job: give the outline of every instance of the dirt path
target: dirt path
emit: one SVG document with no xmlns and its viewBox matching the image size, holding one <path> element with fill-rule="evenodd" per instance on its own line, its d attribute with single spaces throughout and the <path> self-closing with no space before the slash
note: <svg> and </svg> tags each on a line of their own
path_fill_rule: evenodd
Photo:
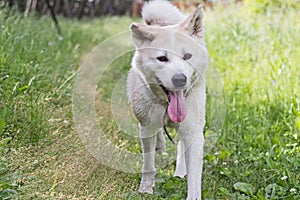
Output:
<svg viewBox="0 0 300 200">
<path fill-rule="evenodd" d="M 57 129 L 52 132 L 45 140 L 36 146 L 21 147 L 13 149 L 8 162 L 10 163 L 10 172 L 20 174 L 16 176 L 17 182 L 20 186 L 19 191 L 21 199 L 104 199 L 109 196 L 115 198 L 124 193 L 124 189 L 128 189 L 128 184 L 133 185 L 132 181 L 128 180 L 127 174 L 117 172 L 107 167 L 102 165 L 94 157 L 90 155 L 81 142 L 79 137 L 73 127 L 71 119 L 52 118 L 50 122 L 56 123 Z M 103 107 L 104 105 L 96 105 Z"/>
</svg>

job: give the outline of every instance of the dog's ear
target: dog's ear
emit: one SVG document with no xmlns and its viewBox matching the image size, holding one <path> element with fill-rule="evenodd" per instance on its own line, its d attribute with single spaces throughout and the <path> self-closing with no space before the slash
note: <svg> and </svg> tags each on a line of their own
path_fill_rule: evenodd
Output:
<svg viewBox="0 0 300 200">
<path fill-rule="evenodd" d="M 132 23 L 130 27 L 131 33 L 132 38 L 134 43 L 136 47 L 139 47 L 146 42 L 150 42 L 154 40 L 155 37 L 154 34 L 150 32 L 149 28 L 146 27 L 146 25 L 139 23 Z"/>
<path fill-rule="evenodd" d="M 184 21 L 180 23 L 181 28 L 182 27 L 188 31 L 190 35 L 193 35 L 197 37 L 201 38 L 204 36 L 204 32 L 203 23 L 204 13 L 202 5 L 199 5 L 191 15 L 187 17 Z"/>
</svg>

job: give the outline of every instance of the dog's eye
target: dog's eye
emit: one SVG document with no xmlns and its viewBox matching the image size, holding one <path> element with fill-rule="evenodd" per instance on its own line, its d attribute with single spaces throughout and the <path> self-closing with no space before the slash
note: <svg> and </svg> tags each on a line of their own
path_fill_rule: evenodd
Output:
<svg viewBox="0 0 300 200">
<path fill-rule="evenodd" d="M 187 54 L 184 54 L 183 59 L 186 60 L 190 59 L 192 56 L 193 55 L 189 53 L 185 53 Z"/>
<path fill-rule="evenodd" d="M 161 62 L 168 62 L 168 58 L 165 56 L 160 56 L 155 59 L 159 60 Z"/>
</svg>

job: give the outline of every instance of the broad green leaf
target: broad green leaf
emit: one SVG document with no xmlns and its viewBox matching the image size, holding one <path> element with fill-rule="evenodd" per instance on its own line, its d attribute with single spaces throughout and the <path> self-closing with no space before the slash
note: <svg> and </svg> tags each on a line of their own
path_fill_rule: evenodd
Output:
<svg viewBox="0 0 300 200">
<path fill-rule="evenodd" d="M 280 186 L 275 183 L 271 183 L 273 184 L 268 184 L 270 185 L 266 186 L 265 191 L 265 196 L 268 198 L 276 198 L 279 194 L 279 196 L 283 195 L 281 196 L 285 195 L 284 188 Z"/>
<path fill-rule="evenodd" d="M 239 191 L 245 193 L 247 195 L 252 196 L 254 194 L 255 188 L 252 184 L 240 182 L 238 182 L 234 184 L 234 188 Z"/>
<path fill-rule="evenodd" d="M 219 159 L 224 160 L 228 159 L 230 157 L 231 153 L 229 151 L 223 150 L 222 150 L 219 155 Z"/>
<path fill-rule="evenodd" d="M 231 195 L 227 188 L 221 187 L 220 186 L 217 190 L 217 194 L 220 195 L 222 195 L 231 196 Z"/>
</svg>

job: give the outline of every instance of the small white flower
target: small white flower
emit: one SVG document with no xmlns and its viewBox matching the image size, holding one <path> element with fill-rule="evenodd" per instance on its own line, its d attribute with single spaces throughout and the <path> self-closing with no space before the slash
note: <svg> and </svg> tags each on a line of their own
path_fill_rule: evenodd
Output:
<svg viewBox="0 0 300 200">
<path fill-rule="evenodd" d="M 282 178 L 281 176 L 281 180 L 285 180 L 289 178 L 287 176 L 283 176 Z"/>
<path fill-rule="evenodd" d="M 269 152 L 267 152 L 266 151 L 265 156 L 269 156 Z"/>
<path fill-rule="evenodd" d="M 291 193 L 296 194 L 297 192 L 296 188 L 291 188 L 290 191 Z"/>
<path fill-rule="evenodd" d="M 239 162 L 238 160 L 235 160 L 234 163 L 235 164 L 237 165 Z"/>
</svg>

